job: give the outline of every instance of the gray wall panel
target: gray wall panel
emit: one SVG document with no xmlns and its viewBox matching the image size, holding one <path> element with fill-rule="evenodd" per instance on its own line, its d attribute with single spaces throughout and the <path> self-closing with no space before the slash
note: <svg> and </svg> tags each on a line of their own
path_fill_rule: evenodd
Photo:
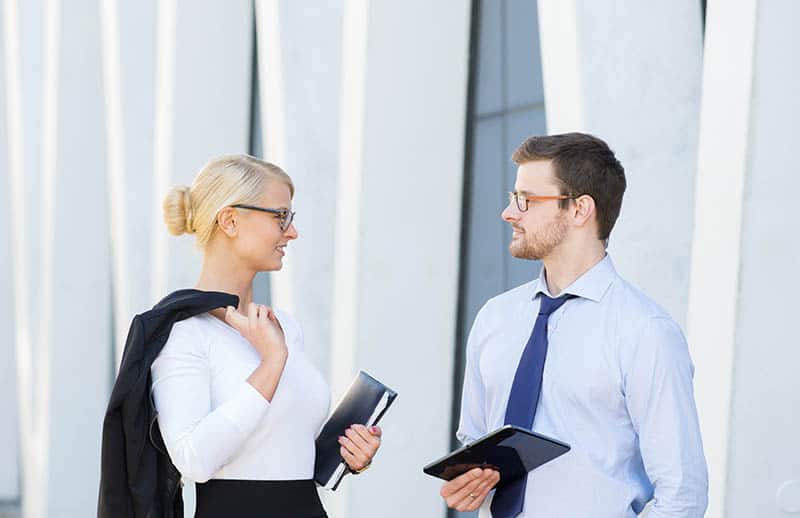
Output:
<svg viewBox="0 0 800 518">
<path fill-rule="evenodd" d="M 475 73 L 475 89 L 474 110 L 477 115 L 500 112 L 503 108 L 503 69 L 502 65 L 503 55 L 502 33 L 503 17 L 502 1 L 482 1 L 479 10 L 479 45 L 477 65 L 477 73 Z M 481 0 L 472 0 L 476 2 Z"/>
<path fill-rule="evenodd" d="M 503 59 L 505 68 L 504 83 L 506 107 L 514 108 L 544 102 L 544 97 L 542 79 L 537 10 L 536 2 L 529 0 L 506 0 L 504 13 L 503 48 L 504 55 Z"/>
</svg>

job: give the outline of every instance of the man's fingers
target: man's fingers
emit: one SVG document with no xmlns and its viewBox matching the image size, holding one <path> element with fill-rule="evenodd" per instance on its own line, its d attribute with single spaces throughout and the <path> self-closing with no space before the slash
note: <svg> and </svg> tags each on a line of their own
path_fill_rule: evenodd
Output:
<svg viewBox="0 0 800 518">
<path fill-rule="evenodd" d="M 471 481 L 465 485 L 458 491 L 446 499 L 448 506 L 460 511 L 466 510 L 466 507 L 471 504 L 474 499 L 476 498 L 478 489 L 483 481 L 483 477 L 481 477 Z"/>
<path fill-rule="evenodd" d="M 465 485 L 476 479 L 480 478 L 482 474 L 481 468 L 474 468 L 466 472 L 445 483 L 440 492 L 441 496 L 446 499 L 462 489 L 464 485 Z"/>
<path fill-rule="evenodd" d="M 480 484 L 473 493 L 474 497 L 471 501 L 466 510 L 471 511 L 478 509 L 481 505 L 489 493 L 496 484 L 499 479 L 499 475 L 495 476 L 496 471 L 483 477 Z"/>
</svg>

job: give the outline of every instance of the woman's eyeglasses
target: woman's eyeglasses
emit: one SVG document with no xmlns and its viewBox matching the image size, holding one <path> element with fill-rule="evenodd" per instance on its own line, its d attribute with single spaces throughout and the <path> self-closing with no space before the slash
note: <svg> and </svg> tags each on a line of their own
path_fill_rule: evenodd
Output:
<svg viewBox="0 0 800 518">
<path fill-rule="evenodd" d="M 278 216 L 281 231 L 286 232 L 292 222 L 296 212 L 294 212 L 284 208 L 279 209 L 267 208 L 244 204 L 237 204 L 235 205 L 231 205 L 232 208 L 237 208 L 260 211 L 272 214 Z"/>
</svg>

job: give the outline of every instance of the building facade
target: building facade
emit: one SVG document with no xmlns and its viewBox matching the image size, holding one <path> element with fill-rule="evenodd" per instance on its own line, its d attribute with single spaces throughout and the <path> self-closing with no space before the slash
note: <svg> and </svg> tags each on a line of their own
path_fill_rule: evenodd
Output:
<svg viewBox="0 0 800 518">
<path fill-rule="evenodd" d="M 0 325 L 0 516 L 69 518 L 94 515 L 98 488 L 101 422 L 130 320 L 169 291 L 194 284 L 201 258 L 189 237 L 169 237 L 159 215 L 162 196 L 172 184 L 188 184 L 205 162 L 216 155 L 247 152 L 284 166 L 298 187 L 294 202 L 300 239 L 292 243 L 283 271 L 257 277 L 256 298 L 292 312 L 303 326 L 308 351 L 331 385 L 334 402 L 360 368 L 398 390 L 400 397 L 384 421 L 385 441 L 372 470 L 324 497 L 330 516 L 447 517 L 437 481 L 422 474 L 423 465 L 454 447 L 466 335 L 479 308 L 488 298 L 537 276 L 540 265 L 508 257 L 509 230 L 499 217 L 514 181 L 513 149 L 528 135 L 584 130 L 607 140 L 625 166 L 629 188 L 609 249 L 620 273 L 661 303 L 684 328 L 695 364 L 695 388 L 710 476 L 709 518 L 800 516 L 800 380 L 800 348 L 792 326 L 800 250 L 792 230 L 794 193 L 800 185 L 793 151 L 800 134 L 798 2 L 791 0 L 633 2 L 576 0 L 325 1 L 247 0 L 226 1 L 2 0 L 0 20 Z M 190 516 L 194 490 L 185 487 Z"/>
</svg>

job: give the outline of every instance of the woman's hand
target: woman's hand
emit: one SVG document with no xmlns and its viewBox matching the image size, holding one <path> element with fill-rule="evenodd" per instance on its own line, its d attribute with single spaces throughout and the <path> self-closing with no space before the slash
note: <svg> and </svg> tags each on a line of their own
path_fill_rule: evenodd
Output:
<svg viewBox="0 0 800 518">
<path fill-rule="evenodd" d="M 343 458 L 351 470 L 357 472 L 363 471 L 371 462 L 377 451 L 380 446 L 382 431 L 378 426 L 373 426 L 368 429 L 365 425 L 355 424 L 345 431 L 345 436 L 339 436 L 339 442 L 341 445 L 340 452 Z"/>
<path fill-rule="evenodd" d="M 232 306 L 226 307 L 225 321 L 240 333 L 257 351 L 263 362 L 278 363 L 283 363 L 288 355 L 284 334 L 279 322 L 273 311 L 267 306 L 255 304 L 251 302 L 248 306 L 248 312 L 246 316 Z"/>
</svg>

